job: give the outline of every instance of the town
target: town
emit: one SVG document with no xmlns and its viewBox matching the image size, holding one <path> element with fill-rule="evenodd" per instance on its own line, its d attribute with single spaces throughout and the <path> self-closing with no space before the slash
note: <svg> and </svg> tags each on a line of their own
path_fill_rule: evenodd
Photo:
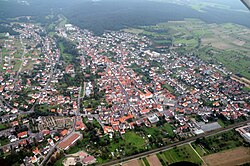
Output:
<svg viewBox="0 0 250 166">
<path fill-rule="evenodd" d="M 20 157 L 12 158 L 17 164 L 21 161 L 26 165 L 43 165 L 60 161 L 65 165 L 88 164 L 100 164 L 115 159 L 135 154 L 183 140 L 239 122 L 248 120 L 250 113 L 249 92 L 244 90 L 245 84 L 232 77 L 233 73 L 227 70 L 223 65 L 208 63 L 203 61 L 191 52 L 182 54 L 170 48 L 166 51 L 161 52 L 155 50 L 150 39 L 145 36 L 119 31 L 107 31 L 101 36 L 97 36 L 89 31 L 67 23 L 58 23 L 50 35 L 45 28 L 37 24 L 29 23 L 12 23 L 12 27 L 19 35 L 4 34 L 0 39 L 1 48 L 0 75 L 0 107 L 1 119 L 0 130 L 1 155 L 7 158 L 14 154 Z M 249 135 L 245 137 L 249 142 Z"/>
</svg>

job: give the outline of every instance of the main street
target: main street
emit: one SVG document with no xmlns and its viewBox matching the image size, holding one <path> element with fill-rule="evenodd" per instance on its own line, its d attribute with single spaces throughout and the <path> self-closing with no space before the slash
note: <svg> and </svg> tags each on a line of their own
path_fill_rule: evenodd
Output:
<svg viewBox="0 0 250 166">
<path fill-rule="evenodd" d="M 107 166 L 114 165 L 128 161 L 128 160 L 137 159 L 148 156 L 148 155 L 157 154 L 157 153 L 165 151 L 170 149 L 176 146 L 179 146 L 194 142 L 195 140 L 199 138 L 212 136 L 229 130 L 246 125 L 246 124 L 250 123 L 250 120 L 246 120 L 248 121 L 238 123 L 228 126 L 224 128 L 222 128 L 215 130 L 190 138 L 183 141 L 176 142 L 172 144 L 162 147 L 148 151 L 134 155 L 130 156 L 115 160 L 103 164 L 99 164 L 99 166 Z"/>
</svg>

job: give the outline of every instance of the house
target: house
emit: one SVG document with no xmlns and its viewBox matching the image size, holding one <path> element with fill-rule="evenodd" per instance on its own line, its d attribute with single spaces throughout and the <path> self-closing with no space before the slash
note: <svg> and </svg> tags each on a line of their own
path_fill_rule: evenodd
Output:
<svg viewBox="0 0 250 166">
<path fill-rule="evenodd" d="M 114 131 L 112 127 L 110 126 L 103 126 L 104 134 L 111 133 L 115 132 Z"/>
<path fill-rule="evenodd" d="M 63 136 L 67 135 L 68 134 L 68 130 L 66 129 L 63 130 L 63 132 L 62 130 L 60 134 Z"/>
<path fill-rule="evenodd" d="M 83 130 L 87 127 L 82 123 L 84 122 L 78 121 L 76 123 L 76 130 Z"/>
<path fill-rule="evenodd" d="M 44 140 L 43 135 L 42 133 L 39 133 L 35 135 L 35 140 L 38 142 L 42 142 Z"/>
<path fill-rule="evenodd" d="M 43 137 L 44 136 L 49 135 L 50 134 L 50 130 L 42 130 Z"/>
<path fill-rule="evenodd" d="M 28 144 L 26 139 L 25 139 L 19 142 L 20 147 L 21 145 L 22 147 L 27 145 Z"/>
<path fill-rule="evenodd" d="M 47 138 L 48 143 L 52 146 L 54 146 L 54 141 L 53 140 L 49 138 L 48 140 Z"/>
<path fill-rule="evenodd" d="M 18 121 L 13 121 L 12 123 L 12 127 L 18 126 L 19 125 Z"/>
<path fill-rule="evenodd" d="M 8 137 L 11 143 L 17 141 L 18 139 L 15 135 L 11 135 Z"/>
<path fill-rule="evenodd" d="M 32 151 L 34 155 L 38 155 L 40 152 L 37 146 L 33 151 Z"/>
<path fill-rule="evenodd" d="M 92 156 L 88 156 L 86 157 L 81 161 L 85 164 L 92 164 L 96 162 L 96 159 Z"/>
<path fill-rule="evenodd" d="M 53 138 L 56 142 L 59 141 L 60 138 L 57 136 L 56 136 Z"/>
<path fill-rule="evenodd" d="M 34 157 L 31 157 L 31 161 L 33 164 L 37 162 L 37 160 L 38 160 L 36 156 L 32 156 Z"/>
<path fill-rule="evenodd" d="M 17 134 L 18 138 L 21 139 L 19 138 L 23 139 L 21 138 L 26 138 L 28 135 L 27 131 L 23 131 L 23 132 Z"/>
<path fill-rule="evenodd" d="M 3 152 L 3 153 L 7 153 L 10 152 L 11 149 L 10 146 L 5 146 L 2 148 Z"/>
<path fill-rule="evenodd" d="M 149 116 L 148 119 L 151 124 L 157 123 L 159 120 L 159 119 L 156 115 L 156 114 Z"/>
</svg>

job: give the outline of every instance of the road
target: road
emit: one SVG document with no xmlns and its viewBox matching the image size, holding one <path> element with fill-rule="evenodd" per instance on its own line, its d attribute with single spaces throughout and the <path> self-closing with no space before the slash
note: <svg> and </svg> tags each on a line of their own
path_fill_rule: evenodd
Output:
<svg viewBox="0 0 250 166">
<path fill-rule="evenodd" d="M 211 136 L 227 131 L 238 127 L 246 125 L 248 123 L 250 123 L 250 120 L 244 122 L 242 122 L 228 126 L 224 128 L 222 128 L 215 130 L 190 138 L 183 141 L 180 141 L 166 146 L 155 149 L 145 152 L 141 153 L 131 156 L 125 157 L 121 159 L 114 160 L 103 164 L 99 164 L 99 166 L 109 166 L 114 165 L 125 162 L 129 160 L 136 159 L 148 156 L 148 155 L 155 154 L 160 152 L 165 151 L 172 148 L 176 146 L 180 146 L 185 144 L 194 142 L 197 138 L 199 138 Z"/>
</svg>

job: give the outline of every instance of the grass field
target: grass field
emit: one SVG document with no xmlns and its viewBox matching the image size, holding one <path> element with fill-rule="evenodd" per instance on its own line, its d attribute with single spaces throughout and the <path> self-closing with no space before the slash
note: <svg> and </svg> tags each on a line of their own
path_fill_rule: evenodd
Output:
<svg viewBox="0 0 250 166">
<path fill-rule="evenodd" d="M 166 131 L 169 135 L 171 137 L 175 136 L 174 135 L 173 129 L 171 125 L 167 123 L 164 124 L 162 129 Z"/>
<path fill-rule="evenodd" d="M 59 47 L 61 52 L 61 54 L 65 63 L 68 64 L 72 61 L 72 55 L 70 54 L 64 53 L 64 49 L 65 49 L 62 43 L 59 43 Z"/>
<path fill-rule="evenodd" d="M 202 164 L 202 160 L 199 157 L 193 150 L 190 146 L 191 145 L 184 145 L 179 147 L 173 148 L 162 153 L 157 154 L 157 156 L 162 163 L 162 165 L 167 165 L 178 162 L 183 161 L 187 161 L 198 164 Z"/>
<path fill-rule="evenodd" d="M 225 126 L 224 122 L 220 119 L 218 119 L 217 122 L 218 122 L 220 126 L 224 128 Z"/>
<path fill-rule="evenodd" d="M 6 125 L 2 124 L 0 124 L 0 130 L 3 130 L 7 128 Z"/>
<path fill-rule="evenodd" d="M 9 139 L 7 138 L 3 138 L 5 139 L 0 139 L 0 146 L 6 145 L 6 144 L 10 143 Z"/>
<path fill-rule="evenodd" d="M 138 148 L 142 148 L 145 143 L 144 139 L 138 135 L 134 132 L 130 131 L 132 132 L 126 132 L 128 133 L 124 134 L 125 143 L 129 145 L 133 145 Z"/>
<path fill-rule="evenodd" d="M 115 149 L 119 149 L 123 148 L 126 154 L 131 154 L 136 151 L 141 151 L 139 150 L 145 149 L 145 140 L 140 136 L 134 132 L 132 131 L 128 131 L 130 132 L 126 132 L 123 136 L 123 139 L 119 139 L 118 141 L 111 141 L 110 145 L 108 147 L 111 152 L 115 152 L 117 150 Z"/>
</svg>

